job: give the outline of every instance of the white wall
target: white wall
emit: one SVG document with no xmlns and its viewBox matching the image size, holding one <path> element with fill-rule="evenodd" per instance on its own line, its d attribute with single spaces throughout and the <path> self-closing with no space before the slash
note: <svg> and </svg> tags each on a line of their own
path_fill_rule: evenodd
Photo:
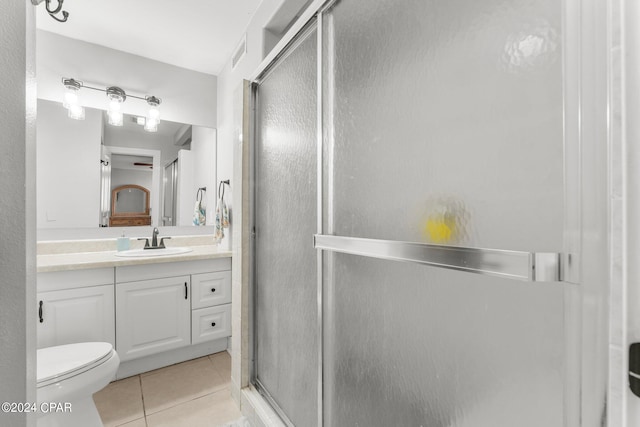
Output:
<svg viewBox="0 0 640 427">
<path fill-rule="evenodd" d="M 72 78 L 103 88 L 114 85 L 135 96 L 153 95 L 162 99 L 160 107 L 162 119 L 216 128 L 216 114 L 217 80 L 216 76 L 193 71 L 93 44 L 38 30 L 37 35 L 37 58 L 38 98 L 60 101 L 64 90 L 60 80 L 64 77 Z M 80 91 L 83 105 L 101 109 L 106 109 L 106 95 L 102 92 L 85 89 Z M 125 113 L 144 115 L 148 107 L 145 101 L 129 98 L 123 105 Z"/>
<path fill-rule="evenodd" d="M 152 184 L 152 173 L 150 169 L 144 170 L 137 170 L 113 168 L 111 170 L 111 190 L 119 186 L 132 184 L 142 186 L 151 192 Z"/>
<path fill-rule="evenodd" d="M 194 210 L 195 201 L 194 196 L 195 196 L 193 180 L 194 176 L 193 172 L 194 166 L 194 153 L 187 150 L 180 150 L 178 154 L 178 184 L 176 198 L 177 202 L 176 217 L 176 225 L 181 226 L 188 226 L 192 225 L 192 221 Z"/>
<path fill-rule="evenodd" d="M 244 238 L 241 233 L 243 220 L 241 215 L 234 215 L 232 201 L 235 200 L 239 213 L 242 209 L 242 179 L 243 173 L 238 166 L 242 163 L 243 145 L 242 147 L 243 80 L 251 77 L 280 36 L 280 28 L 286 27 L 286 16 L 294 17 L 291 12 L 300 9 L 307 0 L 263 0 L 254 15 L 246 31 L 247 53 L 232 71 L 230 59 L 218 77 L 218 119 L 217 181 L 230 179 L 231 189 L 227 188 L 225 199 L 230 209 L 231 223 L 230 229 L 225 231 L 225 237 L 220 248 L 232 250 L 233 255 L 232 278 L 233 305 L 232 310 L 232 327 L 234 331 L 232 339 L 232 358 L 233 362 L 231 394 L 238 403 L 242 402 L 243 413 L 247 414 L 251 411 L 240 396 L 240 390 L 248 385 L 249 359 L 249 349 L 248 326 L 249 322 L 248 283 L 247 267 L 249 260 L 246 255 L 248 249 L 242 247 L 241 242 Z M 238 161 L 234 165 L 234 150 Z M 238 237 L 232 242 L 231 235 Z"/>
<path fill-rule="evenodd" d="M 38 99 L 37 143 L 37 228 L 97 227 L 99 219 L 100 193 L 100 139 L 102 124 L 102 112 L 87 108 L 85 121 L 71 120 L 66 117 L 66 110 L 57 103 Z"/>
<path fill-rule="evenodd" d="M 273 32 L 285 27 L 287 22 L 295 16 L 296 11 L 300 10 L 307 1 L 303 0 L 263 0 L 252 18 L 246 30 L 246 38 L 247 53 L 233 70 L 231 66 L 231 57 L 218 77 L 218 114 L 217 119 L 218 141 L 217 166 L 218 181 L 232 179 L 233 175 L 233 143 L 238 140 L 241 133 L 240 127 L 234 124 L 234 100 L 242 96 L 242 81 L 251 77 L 269 51 L 275 44 L 278 36 Z M 230 236 L 231 230 L 224 235 L 223 247 L 231 248 Z M 225 199 L 230 207 L 233 193 L 229 191 L 225 195 Z M 231 191 L 240 184 L 231 180 Z M 242 123 L 236 119 L 235 123 Z"/>
<path fill-rule="evenodd" d="M 36 105 L 35 82 L 35 22 L 33 6 L 29 2 L 1 1 L 0 6 L 2 21 L 0 28 L 0 39 L 3 43 L 0 59 L 0 94 L 0 179 L 0 268 L 1 273 L 0 284 L 0 397 L 3 402 L 34 402 L 36 397 L 35 302 L 35 262 L 36 258 L 35 213 L 35 127 Z M 9 427 L 16 426 L 35 426 L 35 414 L 16 413 L 8 414 L 0 412 L 0 425 Z"/>
<path fill-rule="evenodd" d="M 194 198 L 193 205 L 195 205 L 195 199 L 198 188 L 205 187 L 207 189 L 203 199 L 206 205 L 206 226 L 213 226 L 215 219 L 215 211 L 217 186 L 216 177 L 217 140 L 216 129 L 194 126 L 192 129 L 192 135 L 191 150 L 194 155 L 194 172 L 192 193 Z"/>
<path fill-rule="evenodd" d="M 181 149 L 178 153 L 178 177 L 176 226 L 192 226 L 193 215 L 198 188 L 207 187 L 203 199 L 206 206 L 206 226 L 214 226 L 216 187 L 216 130 L 211 128 L 193 126 L 190 150 Z M 208 229 L 213 234 L 213 228 Z"/>
<path fill-rule="evenodd" d="M 263 49 L 265 38 L 264 29 L 279 7 L 283 4 L 285 0 L 263 0 L 256 11 L 246 31 L 247 36 L 246 43 L 247 53 L 232 71 L 231 64 L 231 57 L 218 77 L 218 95 L 217 99 L 218 107 L 217 127 L 218 131 L 218 180 L 232 179 L 232 165 L 233 153 L 232 148 L 234 139 L 233 118 L 233 99 L 234 91 L 242 84 L 242 80 L 250 77 L 266 55 Z"/>
<path fill-rule="evenodd" d="M 181 147 L 174 145 L 173 137 L 159 134 L 160 133 L 138 132 L 133 132 L 120 128 L 116 128 L 112 126 L 104 126 L 104 145 L 109 146 L 157 150 L 161 150 L 161 163 L 162 167 L 177 158 L 178 151 Z"/>
<path fill-rule="evenodd" d="M 640 419 L 640 399 L 631 392 L 628 386 L 628 346 L 633 343 L 640 342 L 640 265 L 638 261 L 640 254 L 640 147 L 640 124 L 637 118 L 640 112 L 640 29 L 637 24 L 640 14 L 640 4 L 635 0 L 620 0 L 613 2 L 615 8 L 613 29 L 620 31 L 612 36 L 612 85 L 613 89 L 611 118 L 614 131 L 621 125 L 622 131 L 613 134 L 612 163 L 620 174 L 613 180 L 614 195 L 612 215 L 613 220 L 612 239 L 615 258 L 612 263 L 614 281 L 612 291 L 610 353 L 612 364 L 617 363 L 612 372 L 611 387 L 613 410 L 619 409 L 624 412 L 618 417 L 624 421 L 617 424 L 623 427 L 636 427 Z"/>
</svg>

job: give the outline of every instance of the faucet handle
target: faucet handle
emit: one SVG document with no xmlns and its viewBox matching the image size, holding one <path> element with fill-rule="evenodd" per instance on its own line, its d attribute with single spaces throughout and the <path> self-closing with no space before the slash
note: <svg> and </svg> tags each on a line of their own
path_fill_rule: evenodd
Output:
<svg viewBox="0 0 640 427">
<path fill-rule="evenodd" d="M 139 238 L 136 240 L 145 240 L 145 244 L 144 249 L 146 249 L 150 247 L 149 243 L 149 239 L 147 238 Z"/>
<path fill-rule="evenodd" d="M 171 237 L 162 237 L 160 243 L 159 247 L 161 248 L 165 248 L 164 240 L 167 239 L 171 239 Z"/>
</svg>

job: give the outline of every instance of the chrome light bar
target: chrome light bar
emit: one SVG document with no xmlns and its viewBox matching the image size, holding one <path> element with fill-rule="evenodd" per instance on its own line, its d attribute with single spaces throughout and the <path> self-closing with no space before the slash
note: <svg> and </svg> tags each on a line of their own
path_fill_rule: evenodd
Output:
<svg viewBox="0 0 640 427">
<path fill-rule="evenodd" d="M 449 246 L 408 242 L 324 235 L 314 235 L 314 248 L 381 259 L 419 263 L 431 266 L 487 275 L 527 281 L 542 282 L 561 281 L 560 253 L 539 253 L 516 251 Z"/>
</svg>

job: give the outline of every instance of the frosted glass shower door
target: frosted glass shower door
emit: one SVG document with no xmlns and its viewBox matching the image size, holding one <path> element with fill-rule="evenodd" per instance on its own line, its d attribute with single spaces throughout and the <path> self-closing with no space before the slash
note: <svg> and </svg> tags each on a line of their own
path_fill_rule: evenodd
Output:
<svg viewBox="0 0 640 427">
<path fill-rule="evenodd" d="M 316 31 L 312 28 L 299 38 L 261 80 L 255 90 L 256 119 L 255 168 L 255 317 L 254 321 L 255 363 L 254 381 L 281 411 L 281 415 L 297 426 L 317 426 L 318 358 L 316 252 L 312 244 L 312 237 L 317 229 L 317 177 L 317 124 L 316 92 L 317 64 Z"/>
<path fill-rule="evenodd" d="M 325 149 L 324 205 L 328 212 L 326 233 L 329 240 L 340 237 L 354 244 L 352 252 L 324 251 L 324 426 L 522 427 L 560 427 L 564 425 L 563 392 L 565 374 L 563 284 L 526 281 L 372 257 L 357 249 L 358 244 L 401 246 L 402 242 L 529 252 L 563 252 L 563 146 L 561 1 L 553 0 L 532 1 L 470 0 L 440 1 L 411 0 L 341 0 L 322 15 L 323 110 Z M 462 268 L 482 264 L 492 268 L 488 252 L 471 252 L 479 258 L 460 261 Z"/>
</svg>

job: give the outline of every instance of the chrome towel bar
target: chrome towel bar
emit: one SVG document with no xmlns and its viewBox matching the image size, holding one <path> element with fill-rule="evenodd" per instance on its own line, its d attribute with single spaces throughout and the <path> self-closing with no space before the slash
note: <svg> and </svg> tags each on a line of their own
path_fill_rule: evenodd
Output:
<svg viewBox="0 0 640 427">
<path fill-rule="evenodd" d="M 559 253 L 539 253 L 519 251 L 474 248 L 449 246 L 409 242 L 323 235 L 314 235 L 314 247 L 318 249 L 382 259 L 419 263 L 427 265 L 479 274 L 489 275 L 527 281 L 542 282 L 561 281 L 561 257 Z"/>
</svg>

